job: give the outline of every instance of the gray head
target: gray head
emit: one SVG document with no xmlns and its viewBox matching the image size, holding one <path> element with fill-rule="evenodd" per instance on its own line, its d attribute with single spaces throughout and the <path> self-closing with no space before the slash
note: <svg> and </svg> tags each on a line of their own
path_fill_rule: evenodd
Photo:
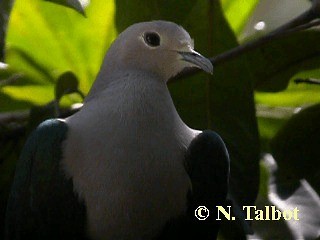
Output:
<svg viewBox="0 0 320 240">
<path fill-rule="evenodd" d="M 187 67 L 197 67 L 203 69 L 204 71 L 212 73 L 212 65 L 209 60 L 205 58 L 193 50 L 194 46 L 189 34 L 180 26 L 174 23 L 165 21 L 154 21 L 150 22 L 144 22 L 135 24 L 129 27 L 119 35 L 110 48 L 107 54 L 105 61 L 111 61 L 110 63 L 115 67 L 122 69 L 130 69 L 141 70 L 157 74 L 166 81 L 177 74 Z"/>
</svg>

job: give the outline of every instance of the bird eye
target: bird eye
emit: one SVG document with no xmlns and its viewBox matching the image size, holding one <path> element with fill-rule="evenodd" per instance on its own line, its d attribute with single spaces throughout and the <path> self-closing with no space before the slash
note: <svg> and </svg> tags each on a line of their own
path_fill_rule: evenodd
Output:
<svg viewBox="0 0 320 240">
<path fill-rule="evenodd" d="M 145 41 L 149 46 L 154 47 L 159 46 L 160 44 L 160 36 L 156 33 L 153 32 L 149 33 L 145 33 L 144 38 Z"/>
</svg>

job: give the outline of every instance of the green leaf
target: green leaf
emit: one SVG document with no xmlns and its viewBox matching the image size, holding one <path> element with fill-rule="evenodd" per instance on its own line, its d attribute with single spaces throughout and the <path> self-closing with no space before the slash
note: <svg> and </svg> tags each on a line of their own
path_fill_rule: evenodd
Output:
<svg viewBox="0 0 320 240">
<path fill-rule="evenodd" d="M 18 100 L 13 98 L 9 95 L 0 92 L 0 113 L 2 112 L 6 112 L 17 111 L 23 109 L 27 109 L 35 105 L 29 101 L 25 100 Z"/>
<path fill-rule="evenodd" d="M 276 41 L 272 44 L 268 44 L 263 51 L 263 49 L 257 50 L 264 52 L 265 59 L 261 59 L 251 56 L 251 59 L 256 78 L 256 84 L 262 91 L 278 91 L 276 92 L 257 92 L 255 96 L 256 104 L 263 105 L 270 107 L 294 107 L 296 108 L 318 103 L 320 102 L 320 96 L 319 94 L 320 86 L 307 84 L 296 84 L 293 80 L 297 78 L 320 78 L 320 60 L 315 56 L 320 54 L 320 49 L 317 43 L 320 37 L 320 32 L 313 30 L 293 35 L 291 38 Z M 257 62 L 262 61 L 262 65 L 253 63 L 253 61 Z M 268 127 L 260 124 L 260 129 Z"/>
<path fill-rule="evenodd" d="M 9 79 L 12 77 L 13 73 L 10 69 L 8 65 L 2 62 L 0 62 L 0 88 L 4 86 L 12 83 L 13 82 Z"/>
<path fill-rule="evenodd" d="M 281 91 L 287 88 L 290 79 L 296 74 L 302 71 L 315 69 L 319 69 L 320 63 L 320 46 L 318 43 L 320 40 L 320 31 L 316 30 L 310 30 L 289 35 L 289 36 L 265 44 L 253 51 L 246 54 L 253 73 L 255 81 L 254 84 L 256 89 L 260 91 L 276 92 Z M 320 76 L 320 72 L 318 70 L 318 76 Z"/>
<path fill-rule="evenodd" d="M 83 97 L 83 95 L 79 89 L 78 86 L 79 86 L 79 82 L 75 74 L 69 71 L 64 73 L 59 77 L 55 87 L 55 98 L 59 103 L 59 101 L 65 94 L 74 93 L 80 93 Z"/>
<path fill-rule="evenodd" d="M 260 135 L 261 149 L 262 152 L 270 152 L 270 141 L 284 125 L 295 113 L 301 109 L 300 107 L 294 108 L 296 107 L 290 107 L 280 106 L 276 107 L 263 105 L 259 104 L 256 104 L 256 113 L 258 121 L 259 131 Z"/>
<path fill-rule="evenodd" d="M 13 98 L 15 100 L 22 101 L 26 101 L 32 102 L 33 105 L 42 105 L 45 103 L 49 102 L 54 99 L 54 90 L 53 86 L 49 85 L 47 86 L 31 85 L 27 85 L 25 86 L 7 86 L 2 88 L 2 93 Z M 2 103 L 5 105 L 8 103 Z"/>
<path fill-rule="evenodd" d="M 236 0 L 222 0 L 222 6 L 224 14 L 230 25 L 232 29 L 235 33 L 238 36 L 243 30 L 250 16 L 259 2 L 258 0 L 234 1 Z"/>
<path fill-rule="evenodd" d="M 24 76 L 12 86 L 0 88 L 0 95 L 6 95 L 7 101 L 1 103 L 3 108 L 9 109 L 11 105 L 15 105 L 14 101 L 28 102 L 32 104 L 42 105 L 53 99 L 54 89 L 55 82 L 62 73 L 69 71 L 76 73 L 79 80 L 79 88 L 82 92 L 87 93 L 99 69 L 106 50 L 115 36 L 116 32 L 114 26 L 114 12 L 115 6 L 113 1 L 93 1 L 86 9 L 87 18 L 84 18 L 73 10 L 40 0 L 33 0 L 31 4 L 25 4 L 25 0 L 16 0 L 11 14 L 6 41 L 6 61 L 14 73 L 22 74 Z M 21 107 L 26 106 L 22 103 Z M 22 91 L 29 91 L 29 95 L 28 93 Z"/>
<path fill-rule="evenodd" d="M 260 92 L 256 93 L 256 102 L 259 104 L 267 105 L 271 107 L 283 106 L 288 107 L 299 107 L 317 103 L 320 102 L 320 97 L 319 93 L 320 87 L 318 86 L 306 84 L 296 84 L 293 82 L 291 82 L 286 90 L 281 92 L 273 93 Z M 308 76 L 312 76 L 310 73 Z"/>
<path fill-rule="evenodd" d="M 319 94 L 320 86 L 316 85 L 305 84 L 303 83 L 297 84 L 293 81 L 290 81 L 288 88 L 284 91 L 273 93 L 264 92 L 260 92 L 256 93 L 255 99 L 258 104 L 266 105 L 270 107 L 293 107 L 297 108 L 310 105 L 315 104 L 320 102 L 320 96 Z M 317 70 L 304 71 L 297 74 L 292 79 L 299 78 L 317 78 L 319 75 L 319 69 L 315 69 Z"/>
<path fill-rule="evenodd" d="M 84 1 L 86 0 L 43 0 L 46 1 L 51 2 L 62 5 L 68 7 L 69 7 L 75 10 L 83 15 L 85 15 L 84 9 L 85 5 L 85 3 L 88 3 L 89 1 L 90 0 Z"/>
<path fill-rule="evenodd" d="M 55 80 L 54 77 L 47 68 L 49 67 L 44 64 L 44 61 L 41 62 L 36 59 L 34 55 L 28 53 L 23 50 L 16 48 L 12 47 L 7 50 L 7 57 L 10 58 L 10 66 L 11 72 L 15 72 L 20 75 L 22 75 L 22 79 L 16 82 L 15 85 L 21 85 L 40 84 L 38 85 L 45 84 L 53 84 Z"/>
<path fill-rule="evenodd" d="M 320 133 L 320 125 L 318 124 L 320 121 L 320 104 L 318 104 L 307 108 L 292 117 L 282 129 L 277 134 L 271 142 L 271 147 L 273 155 L 277 162 L 279 167 L 279 177 L 288 180 L 292 180 L 307 179 L 309 183 L 313 186 L 319 195 L 320 192 L 320 180 L 319 176 L 320 172 L 320 161 L 319 163 L 320 155 L 320 143 L 319 139 Z"/>
<path fill-rule="evenodd" d="M 261 116 L 259 117 L 258 118 L 258 123 L 260 136 L 261 150 L 263 152 L 270 152 L 270 147 L 269 145 L 270 141 L 276 134 L 283 125 L 284 125 L 287 120 L 286 118 L 277 118 L 270 116 Z"/>
</svg>

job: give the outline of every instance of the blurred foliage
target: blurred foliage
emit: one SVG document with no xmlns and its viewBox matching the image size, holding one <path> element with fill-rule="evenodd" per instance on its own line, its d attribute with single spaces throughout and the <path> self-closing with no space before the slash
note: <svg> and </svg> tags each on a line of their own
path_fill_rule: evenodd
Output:
<svg viewBox="0 0 320 240">
<path fill-rule="evenodd" d="M 315 39 L 320 39 L 320 30 L 308 30 L 310 31 L 298 32 L 286 37 L 270 42 L 247 54 L 250 66 L 254 66 L 252 69 L 255 79 L 254 85 L 257 90 L 268 92 L 278 92 L 286 89 L 291 78 L 297 73 L 311 69 L 317 69 L 320 65 L 320 44 L 314 44 Z M 318 77 L 320 73 L 318 70 Z"/>
<path fill-rule="evenodd" d="M 246 25 L 248 19 L 254 10 L 257 5 L 259 1 L 255 0 L 238 1 L 232 0 L 222 0 L 221 2 L 222 4 L 223 12 L 230 25 L 236 36 L 240 35 Z"/>
<path fill-rule="evenodd" d="M 4 53 L 5 39 L 7 26 L 10 13 L 13 4 L 13 0 L 0 0 L 0 62 L 3 61 L 4 56 L 5 52 Z"/>
<path fill-rule="evenodd" d="M 69 7 L 77 11 L 85 16 L 84 8 L 87 3 L 89 3 L 88 1 L 84 0 L 46 0 L 44 1 L 49 1 L 58 4 L 68 7 Z"/>
<path fill-rule="evenodd" d="M 16 0 L 11 13 L 6 39 L 5 60 L 9 67 L 0 67 L 0 121 L 2 115 L 10 112 L 30 110 L 30 118 L 14 119 L 0 124 L 0 205 L 0 216 L 4 216 L 5 203 L 16 160 L 27 135 L 36 125 L 44 119 L 56 116 L 60 98 L 64 108 L 82 100 L 70 92 L 76 92 L 82 95 L 87 94 L 94 80 L 106 51 L 117 34 L 135 22 L 161 19 L 173 21 L 183 26 L 195 40 L 195 46 L 198 51 L 207 56 L 214 56 L 237 46 L 250 17 L 261 2 L 257 0 L 239 1 L 235 0 L 207 1 L 200 0 L 154 1 L 134 0 L 95 1 L 75 0 L 34 0 L 30 3 L 23 0 Z M 226 142 L 231 156 L 231 188 L 230 195 L 238 206 L 253 205 L 259 191 L 259 202 L 274 204 L 267 191 L 279 185 L 277 181 L 268 184 L 274 177 L 281 180 L 289 178 L 294 179 L 274 193 L 279 196 L 284 192 L 293 195 L 299 186 L 300 179 L 307 179 L 319 194 L 319 182 L 318 125 L 320 108 L 317 104 L 299 112 L 297 110 L 320 102 L 319 86 L 293 83 L 295 78 L 320 78 L 320 35 L 318 30 L 312 29 L 269 42 L 256 49 L 216 67 L 212 77 L 202 73 L 171 83 L 169 87 L 176 106 L 183 120 L 191 127 L 200 129 L 211 128 L 218 132 Z M 268 172 L 265 166 L 259 166 L 260 152 L 271 152 L 278 163 L 279 170 Z M 244 237 L 245 233 L 243 223 L 228 222 L 225 233 L 229 238 Z M 9 9 L 0 12 L 3 20 Z M 11 1 L 0 0 L 0 6 Z M 314 201 L 309 207 L 315 207 L 318 202 Z M 260 36 L 259 31 L 249 39 Z M 0 21 L 1 27 L 6 24 Z M 291 231 L 287 228 L 283 233 Z M 262 175 L 258 174 L 261 167 Z M 319 223 L 313 222 L 313 226 Z"/>
<path fill-rule="evenodd" d="M 21 102 L 30 107 L 35 105 L 44 104 L 53 99 L 54 88 L 54 84 L 59 75 L 67 71 L 75 73 L 78 78 L 81 79 L 79 88 L 85 93 L 87 93 L 99 69 L 102 59 L 107 48 L 115 37 L 116 33 L 113 20 L 115 8 L 113 1 L 93 1 L 86 9 L 87 18 L 85 18 L 73 10 L 65 7 L 40 0 L 34 0 L 31 5 L 22 0 L 16 0 L 12 12 L 10 19 L 6 42 L 6 61 L 14 72 L 22 73 L 21 78 L 16 82 L 14 86 L 9 85 L 2 88 L 0 94 L 0 111 L 7 111 L 10 109 L 20 109 Z M 19 105 L 17 105 L 15 100 L 19 100 Z"/>
<path fill-rule="evenodd" d="M 84 95 L 79 89 L 79 81 L 75 75 L 71 72 L 69 71 L 60 75 L 55 85 L 55 99 L 58 103 L 62 97 L 67 94 L 73 93 L 77 93 L 84 97 Z"/>
<path fill-rule="evenodd" d="M 278 178 L 293 181 L 298 181 L 301 179 L 306 179 L 319 194 L 320 192 L 320 147 L 320 143 L 319 139 L 320 133 L 320 111 L 320 104 L 318 104 L 308 107 L 302 110 L 297 114 L 293 116 L 281 130 L 277 132 L 276 136 L 271 141 L 271 151 L 273 155 L 277 160 L 279 168 Z M 296 189 L 292 189 L 293 192 Z"/>
</svg>

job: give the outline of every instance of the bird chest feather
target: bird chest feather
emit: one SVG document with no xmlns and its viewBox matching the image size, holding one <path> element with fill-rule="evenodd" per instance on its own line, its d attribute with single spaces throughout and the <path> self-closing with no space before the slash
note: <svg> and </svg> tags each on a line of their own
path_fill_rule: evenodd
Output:
<svg viewBox="0 0 320 240">
<path fill-rule="evenodd" d="M 181 120 L 176 112 L 168 92 L 160 89 L 166 86 L 159 83 L 148 86 L 137 81 L 134 86 L 122 85 L 116 85 L 107 89 L 102 98 L 95 102 L 95 106 L 89 104 L 76 115 L 67 120 L 70 129 L 64 157 L 66 170 L 74 182 L 75 190 L 85 202 L 87 209 L 89 232 L 98 238 L 121 239 L 134 239 L 142 233 L 147 237 L 156 234 L 170 218 L 177 216 L 186 209 L 186 195 L 190 185 L 189 179 L 184 167 L 184 157 L 186 149 L 193 137 L 193 133 Z M 91 108 L 100 108 L 100 111 L 91 111 L 91 115 L 82 115 L 81 111 L 89 112 Z"/>
</svg>

